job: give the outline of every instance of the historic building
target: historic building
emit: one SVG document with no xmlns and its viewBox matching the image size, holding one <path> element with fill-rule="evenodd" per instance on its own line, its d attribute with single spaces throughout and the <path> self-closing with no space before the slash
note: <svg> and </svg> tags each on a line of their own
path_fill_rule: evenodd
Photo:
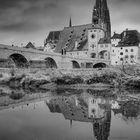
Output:
<svg viewBox="0 0 140 140">
<path fill-rule="evenodd" d="M 111 39 L 112 45 L 112 49 L 111 64 L 114 65 L 134 65 L 139 64 L 140 58 L 140 35 L 138 31 L 134 30 L 128 30 L 128 29 L 124 31 L 120 34 L 114 33 L 114 34 Z"/>
<path fill-rule="evenodd" d="M 111 39 L 110 41 L 111 35 L 111 27 L 109 10 L 107 5 L 107 1 L 105 0 L 96 0 L 92 15 L 92 23 L 84 25 L 72 26 L 72 22 L 70 18 L 70 20 L 69 27 L 65 27 L 62 31 L 56 31 L 50 32 L 46 40 L 44 45 L 45 47 L 45 51 L 61 53 L 64 55 L 75 57 L 89 58 L 94 59 L 101 59 L 110 60 L 111 44 Z M 92 64 L 90 64 L 90 67 L 92 67 Z"/>
</svg>

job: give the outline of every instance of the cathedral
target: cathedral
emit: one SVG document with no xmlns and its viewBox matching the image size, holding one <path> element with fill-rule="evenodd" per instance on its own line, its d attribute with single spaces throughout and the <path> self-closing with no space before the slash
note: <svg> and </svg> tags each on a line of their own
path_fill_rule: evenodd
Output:
<svg viewBox="0 0 140 140">
<path fill-rule="evenodd" d="M 92 15 L 91 23 L 83 25 L 73 26 L 72 24 L 71 17 L 70 20 L 69 27 L 65 27 L 63 30 L 59 31 L 51 31 L 48 36 L 45 40 L 44 44 L 45 48 L 45 51 L 49 51 L 53 52 L 62 53 L 62 55 L 65 55 L 73 57 L 77 57 L 96 59 L 103 59 L 108 61 L 110 60 L 111 44 L 111 26 L 109 9 L 107 4 L 107 0 L 96 0 L 93 10 Z M 92 67 L 92 63 L 85 67 L 88 68 Z"/>
</svg>

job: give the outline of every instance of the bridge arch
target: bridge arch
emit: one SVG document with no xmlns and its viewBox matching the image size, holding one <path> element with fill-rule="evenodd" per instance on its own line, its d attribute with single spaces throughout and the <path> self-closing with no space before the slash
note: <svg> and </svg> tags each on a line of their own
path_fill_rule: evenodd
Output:
<svg viewBox="0 0 140 140">
<path fill-rule="evenodd" d="M 75 68 L 80 68 L 80 65 L 77 61 L 73 60 L 72 63 L 72 67 Z"/>
<path fill-rule="evenodd" d="M 8 59 L 9 61 L 9 63 L 15 63 L 13 64 L 17 67 L 28 67 L 29 62 L 28 61 L 24 56 L 18 53 L 13 53 L 15 54 L 11 54 Z"/>
<path fill-rule="evenodd" d="M 107 66 L 107 64 L 105 63 L 99 62 L 101 63 L 97 63 L 93 65 L 93 68 L 106 68 Z"/>
<path fill-rule="evenodd" d="M 47 57 L 46 59 L 45 57 L 45 63 L 47 68 L 58 68 L 57 65 L 56 61 L 52 58 L 51 57 Z"/>
</svg>

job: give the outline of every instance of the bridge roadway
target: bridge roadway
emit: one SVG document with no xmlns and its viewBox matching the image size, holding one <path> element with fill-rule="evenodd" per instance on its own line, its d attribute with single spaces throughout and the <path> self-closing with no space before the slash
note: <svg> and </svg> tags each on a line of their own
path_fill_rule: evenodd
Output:
<svg viewBox="0 0 140 140">
<path fill-rule="evenodd" d="M 101 59 L 86 58 L 80 57 L 75 57 L 71 56 L 63 55 L 59 53 L 49 52 L 42 51 L 35 49 L 30 49 L 13 46 L 11 46 L 0 44 L 0 61 L 4 60 L 8 60 L 11 59 L 16 63 L 20 63 L 22 61 L 23 63 L 32 62 L 38 61 L 39 63 L 42 62 L 40 61 L 48 63 L 47 62 L 51 65 L 51 68 L 54 64 L 57 68 L 65 68 L 69 69 L 76 68 L 81 68 L 81 64 L 92 63 L 93 67 L 96 64 L 102 63 L 100 64 L 110 65 L 110 61 L 109 60 Z"/>
</svg>

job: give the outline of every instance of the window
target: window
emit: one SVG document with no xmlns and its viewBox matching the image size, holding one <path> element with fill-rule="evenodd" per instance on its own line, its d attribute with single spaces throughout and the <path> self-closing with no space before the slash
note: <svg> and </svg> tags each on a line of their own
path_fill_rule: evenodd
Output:
<svg viewBox="0 0 140 140">
<path fill-rule="evenodd" d="M 121 52 L 120 55 L 123 55 L 123 52 Z"/>
<path fill-rule="evenodd" d="M 134 56 L 132 55 L 129 57 L 134 58 Z"/>
<path fill-rule="evenodd" d="M 81 35 L 84 36 L 86 34 L 84 33 Z"/>
<path fill-rule="evenodd" d="M 92 33 L 91 38 L 94 39 L 95 37 L 94 33 L 93 35 Z"/>
<path fill-rule="evenodd" d="M 96 58 L 96 53 L 92 53 L 91 56 L 91 58 Z"/>
<path fill-rule="evenodd" d="M 126 55 L 125 58 L 128 59 L 128 55 Z"/>
<path fill-rule="evenodd" d="M 82 31 L 85 32 L 87 30 L 85 29 Z"/>
<path fill-rule="evenodd" d="M 126 49 L 125 52 L 128 52 L 128 49 Z"/>
<path fill-rule="evenodd" d="M 116 60 L 116 65 L 118 63 Z"/>
<path fill-rule="evenodd" d="M 121 49 L 123 49 L 122 47 Z"/>
<path fill-rule="evenodd" d="M 123 58 L 120 58 L 120 61 L 123 61 Z"/>
<path fill-rule="evenodd" d="M 103 44 L 101 44 L 101 49 L 103 46 Z"/>
<path fill-rule="evenodd" d="M 133 48 L 132 50 L 131 48 L 131 52 L 134 52 Z"/>
</svg>

